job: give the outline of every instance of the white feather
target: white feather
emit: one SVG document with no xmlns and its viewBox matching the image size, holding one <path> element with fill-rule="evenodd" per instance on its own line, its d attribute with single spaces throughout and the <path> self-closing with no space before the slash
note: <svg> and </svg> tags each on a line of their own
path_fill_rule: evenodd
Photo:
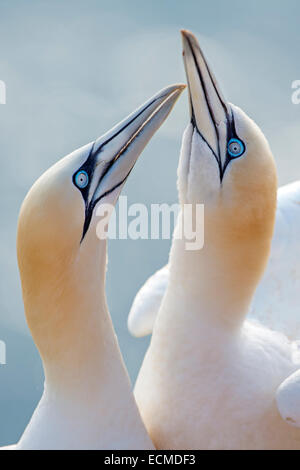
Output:
<svg viewBox="0 0 300 470">
<path fill-rule="evenodd" d="M 300 236 L 300 180 L 279 188 L 275 228 L 270 257 L 264 276 L 257 289 L 250 311 L 250 317 L 257 320 L 265 326 L 282 332 L 292 339 L 300 338 L 300 246 L 299 242 Z M 134 336 L 139 337 L 151 334 L 153 329 L 154 323 L 168 285 L 169 267 L 165 265 L 148 279 L 138 292 L 133 302 L 128 319 L 128 326 L 130 333 Z"/>
</svg>

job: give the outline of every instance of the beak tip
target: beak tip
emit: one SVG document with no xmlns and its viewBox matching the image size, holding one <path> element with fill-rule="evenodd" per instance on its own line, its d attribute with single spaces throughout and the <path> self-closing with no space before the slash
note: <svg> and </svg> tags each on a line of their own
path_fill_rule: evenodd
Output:
<svg viewBox="0 0 300 470">
<path fill-rule="evenodd" d="M 175 103 L 183 91 L 186 87 L 186 85 L 181 83 L 177 83 L 169 86 L 161 91 L 160 94 L 159 99 L 160 99 L 164 98 L 166 102 L 169 100 L 173 101 L 175 105 Z"/>
<path fill-rule="evenodd" d="M 177 91 L 178 99 L 179 97 L 184 90 L 186 89 L 187 85 L 183 84 L 179 84 L 178 87 L 178 93 Z"/>
<path fill-rule="evenodd" d="M 180 30 L 182 39 L 183 47 L 183 56 L 186 50 L 187 52 L 192 47 L 196 49 L 199 48 L 199 44 L 197 39 L 195 35 L 190 31 L 185 29 L 182 29 Z"/>
<path fill-rule="evenodd" d="M 178 97 L 180 96 L 183 91 L 186 87 L 188 85 L 180 83 L 178 84 L 176 84 L 169 88 L 172 88 L 172 90 L 169 94 L 169 96 Z"/>
<path fill-rule="evenodd" d="M 186 29 L 181 29 L 180 32 L 183 38 L 188 38 L 193 39 L 195 40 L 196 38 L 194 34 L 190 31 Z"/>
</svg>

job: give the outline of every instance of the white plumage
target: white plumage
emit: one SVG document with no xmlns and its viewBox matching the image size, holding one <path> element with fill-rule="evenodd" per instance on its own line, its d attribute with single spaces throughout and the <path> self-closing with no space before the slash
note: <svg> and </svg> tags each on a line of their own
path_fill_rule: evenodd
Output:
<svg viewBox="0 0 300 470">
<path fill-rule="evenodd" d="M 268 327 L 284 333 L 291 339 L 296 339 L 300 338 L 300 225 L 300 181 L 295 182 L 279 188 L 278 192 L 276 217 L 274 237 L 272 241 L 271 252 L 267 267 L 263 277 L 257 288 L 251 308 L 250 316 Z"/>
<path fill-rule="evenodd" d="M 263 325 L 286 334 L 289 338 L 294 339 L 300 338 L 300 209 L 300 180 L 279 188 L 277 196 L 277 206 L 275 228 L 269 261 L 263 277 L 259 284 L 250 309 L 249 316 L 258 321 Z M 169 277 L 169 268 L 167 264 L 151 276 L 140 289 L 133 302 L 128 319 L 128 327 L 131 334 L 137 337 L 145 336 L 152 333 L 154 323 L 166 291 Z"/>
</svg>

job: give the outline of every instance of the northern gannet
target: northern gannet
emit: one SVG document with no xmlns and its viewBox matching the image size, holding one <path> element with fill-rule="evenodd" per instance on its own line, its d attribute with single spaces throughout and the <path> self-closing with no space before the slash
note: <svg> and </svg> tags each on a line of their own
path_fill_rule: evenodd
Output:
<svg viewBox="0 0 300 470">
<path fill-rule="evenodd" d="M 300 246 L 299 242 L 300 236 L 300 181 L 296 181 L 279 188 L 277 194 L 277 205 L 274 235 L 272 241 L 270 257 L 264 275 L 256 290 L 249 314 L 253 318 L 270 328 L 281 331 L 291 339 L 296 339 L 300 337 L 300 317 L 299 313 L 300 297 Z M 128 318 L 128 329 L 133 336 L 140 337 L 148 335 L 152 333 L 154 323 L 164 295 L 167 289 L 169 274 L 169 268 L 168 263 L 152 275 L 139 290 L 134 299 Z"/>
<path fill-rule="evenodd" d="M 165 120 L 185 85 L 173 85 L 159 92 L 127 118 L 103 136 L 68 155 L 53 166 L 38 179 L 25 198 L 19 216 L 17 244 L 18 259 L 26 317 L 33 337 L 43 361 L 45 376 L 45 386 L 43 395 L 23 435 L 15 448 L 20 449 L 154 449 L 139 415 L 108 310 L 105 293 L 105 279 L 107 255 L 106 240 L 98 238 L 96 212 L 100 205 L 109 204 L 114 205 L 139 155 L 155 132 Z"/>
<path fill-rule="evenodd" d="M 283 335 L 245 319 L 253 296 L 267 263 L 273 234 L 276 209 L 277 178 L 275 164 L 268 142 L 256 124 L 241 110 L 225 100 L 194 35 L 183 30 L 183 51 L 190 98 L 191 121 L 184 134 L 178 173 L 179 198 L 184 212 L 184 204 L 205 203 L 205 242 L 202 250 L 188 252 L 185 239 L 180 237 L 182 216 L 178 220 L 170 253 L 168 286 L 154 326 L 151 342 L 140 371 L 135 388 L 135 395 L 143 420 L 156 448 L 161 449 L 300 449 L 300 430 L 292 426 L 285 405 L 290 404 L 296 417 L 295 408 L 285 397 L 295 391 L 295 385 L 291 389 L 284 381 L 300 368 L 300 353 L 296 345 Z M 290 379 L 297 386 L 300 381 Z"/>
</svg>

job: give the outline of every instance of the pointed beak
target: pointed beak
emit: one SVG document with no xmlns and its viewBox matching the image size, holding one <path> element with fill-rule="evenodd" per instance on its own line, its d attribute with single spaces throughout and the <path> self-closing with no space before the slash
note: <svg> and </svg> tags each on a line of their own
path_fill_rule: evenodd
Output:
<svg viewBox="0 0 300 470">
<path fill-rule="evenodd" d="M 104 198 L 108 202 L 115 204 L 125 183 L 139 156 L 151 138 L 168 116 L 179 96 L 185 87 L 185 85 L 180 84 L 167 87 L 151 98 L 144 104 L 106 134 L 96 140 L 91 146 L 87 159 L 80 169 L 90 176 L 90 183 L 87 189 L 84 190 L 84 196 L 86 208 L 86 214 L 82 240 L 89 227 L 94 209 L 97 203 Z"/>
<path fill-rule="evenodd" d="M 226 149 L 228 130 L 231 120 L 231 110 L 229 105 L 224 98 L 216 80 L 208 64 L 196 38 L 191 32 L 182 29 L 183 57 L 188 85 L 190 106 L 191 122 L 213 153 L 218 163 L 220 172 L 221 179 L 226 165 Z"/>
</svg>

